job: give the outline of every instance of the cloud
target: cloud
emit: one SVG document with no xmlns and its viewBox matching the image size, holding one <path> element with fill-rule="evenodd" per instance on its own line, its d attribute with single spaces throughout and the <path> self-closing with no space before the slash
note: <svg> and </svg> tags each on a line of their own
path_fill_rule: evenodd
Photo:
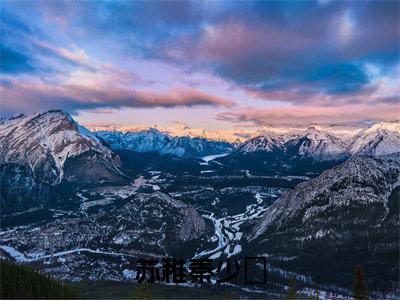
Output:
<svg viewBox="0 0 400 300">
<path fill-rule="evenodd" d="M 260 12 L 264 18 L 241 18 L 238 13 L 229 19 L 222 18 L 218 21 L 199 28 L 196 32 L 185 33 L 178 38 L 165 43 L 159 55 L 164 59 L 185 64 L 189 68 L 198 68 L 210 70 L 215 74 L 231 81 L 236 88 L 251 91 L 253 95 L 266 95 L 265 100 L 298 102 L 302 103 L 306 97 L 313 98 L 322 95 L 351 95 L 371 88 L 371 82 L 363 67 L 366 62 L 374 62 L 389 70 L 399 61 L 399 3 L 385 2 L 377 6 L 369 2 L 357 3 L 328 3 L 323 6 L 298 2 L 299 8 L 294 15 L 290 8 L 297 5 L 291 3 L 287 5 L 267 6 L 271 13 Z M 297 90 L 296 94 L 301 97 L 293 97 L 293 86 Z M 325 97 L 334 101 L 336 97 Z M 273 100 L 267 96 L 274 94 Z"/>
<path fill-rule="evenodd" d="M 400 114 L 400 110 L 397 104 L 389 105 L 380 104 L 375 106 L 361 105 L 346 105 L 339 107 L 326 107 L 312 106 L 290 107 L 260 108 L 243 108 L 238 110 L 221 113 L 216 116 L 218 120 L 236 123 L 244 126 L 248 125 L 261 126 L 267 124 L 307 124 L 316 123 L 357 122 L 367 120 L 372 120 L 376 121 L 385 120 L 396 120 Z"/>
<path fill-rule="evenodd" d="M 77 66 L 86 68 L 86 69 L 94 71 L 98 68 L 93 60 L 91 60 L 84 50 L 74 46 L 73 50 L 65 49 L 67 48 L 57 47 L 47 42 L 37 40 L 33 40 L 32 43 L 37 46 L 39 50 L 45 54 L 57 57 L 63 61 L 71 64 Z"/>
<path fill-rule="evenodd" d="M 146 108 L 161 107 L 168 108 L 179 107 L 212 106 L 232 107 L 235 103 L 231 100 L 208 94 L 193 88 L 179 88 L 171 89 L 163 93 L 157 93 L 149 91 L 137 90 L 121 86 L 109 81 L 96 82 L 89 79 L 88 81 L 77 81 L 70 79 L 58 84 L 53 84 L 41 82 L 30 82 L 15 80 L 0 83 L 0 91 L 2 95 L 2 112 L 22 112 L 36 110 L 42 110 L 56 108 L 62 108 L 71 112 L 76 112 L 76 110 L 130 107 L 135 108 Z"/>
<path fill-rule="evenodd" d="M 245 92 L 246 104 L 253 100 L 280 101 L 297 107 L 299 113 L 307 107 L 314 108 L 321 107 L 321 111 L 313 109 L 315 113 L 346 107 L 384 107 L 398 102 L 398 80 L 392 80 L 400 73 L 393 67 L 399 64 L 400 3 L 396 1 L 355 1 L 351 2 L 329 1 L 285 1 L 207 2 L 187 1 L 149 2 L 127 1 L 83 1 L 76 3 L 66 1 L 6 2 L 1 13 L 2 38 L 9 55 L 8 76 L 9 88 L 4 80 L 1 87 L 29 108 L 29 101 L 20 99 L 31 99 L 32 106 L 62 105 L 71 109 L 101 109 L 111 107 L 165 107 L 207 105 L 228 107 L 234 104 L 232 100 L 213 96 L 192 88 L 165 88 L 170 82 L 160 84 L 165 92 L 154 92 L 137 88 L 138 84 L 147 85 L 138 75 L 125 69 L 125 59 L 155 60 L 174 65 L 188 74 L 186 82 L 190 81 L 193 69 L 202 74 L 209 74 L 231 86 L 231 91 Z M 120 65 L 105 64 L 93 58 L 92 54 L 117 60 Z M 21 82 L 21 75 L 29 77 L 25 82 Z M 158 70 L 146 70 L 147 75 Z"/>
</svg>

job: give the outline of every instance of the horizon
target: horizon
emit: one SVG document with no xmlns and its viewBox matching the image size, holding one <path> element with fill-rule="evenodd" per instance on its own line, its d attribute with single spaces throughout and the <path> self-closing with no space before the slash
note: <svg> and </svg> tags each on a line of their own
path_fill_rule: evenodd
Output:
<svg viewBox="0 0 400 300">
<path fill-rule="evenodd" d="M 213 131 L 258 129 L 268 124 L 276 125 L 305 126 L 313 124 L 358 124 L 366 122 L 396 121 L 400 113 L 399 1 L 373 2 L 302 1 L 294 2 L 178 2 L 106 2 L 70 2 L 56 1 L 19 2 L 1 1 L 1 20 L 1 70 L 0 89 L 2 101 L 0 109 L 1 117 L 8 117 L 14 114 L 48 110 L 57 107 L 69 113 L 80 123 L 90 128 L 94 125 L 124 127 L 140 126 L 170 128 L 179 122 L 191 128 Z"/>
<path fill-rule="evenodd" d="M 393 120 L 374 122 L 368 121 L 349 123 L 331 123 L 289 124 L 266 124 L 257 127 L 251 126 L 244 128 L 236 128 L 216 130 L 200 128 L 193 128 L 184 123 L 177 122 L 165 127 L 160 126 L 156 124 L 152 125 L 136 125 L 132 126 L 91 124 L 80 123 L 72 116 L 67 112 L 61 109 L 53 109 L 46 111 L 37 111 L 29 114 L 25 113 L 16 114 L 8 118 L 0 118 L 0 125 L 6 124 L 5 122 L 27 117 L 33 117 L 36 115 L 41 115 L 54 112 L 63 114 L 81 126 L 82 125 L 94 133 L 99 132 L 118 132 L 124 134 L 146 132 L 150 130 L 154 130 L 161 134 L 167 135 L 171 137 L 179 137 L 202 138 L 211 141 L 224 141 L 230 143 L 244 143 L 255 138 L 262 136 L 268 132 L 283 136 L 290 135 L 297 135 L 302 134 L 312 128 L 316 129 L 319 132 L 332 134 L 343 139 L 348 140 L 356 137 L 358 134 L 375 126 L 385 126 L 391 131 L 400 133 L 400 120 Z"/>
</svg>

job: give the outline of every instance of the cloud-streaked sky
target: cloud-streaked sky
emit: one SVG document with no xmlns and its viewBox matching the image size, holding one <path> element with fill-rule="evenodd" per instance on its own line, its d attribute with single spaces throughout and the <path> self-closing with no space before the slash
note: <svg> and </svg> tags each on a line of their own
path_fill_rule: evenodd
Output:
<svg viewBox="0 0 400 300">
<path fill-rule="evenodd" d="M 320 1 L 230 1 L 147 1 L 1 1 L 1 76 L 0 80 L 1 116 L 7 116 L 17 113 L 59 108 L 76 115 L 76 119 L 83 123 L 122 124 L 158 124 L 162 126 L 177 121 L 196 127 L 214 129 L 247 126 L 260 126 L 267 123 L 280 123 L 351 122 L 400 119 L 400 1 Z"/>
</svg>

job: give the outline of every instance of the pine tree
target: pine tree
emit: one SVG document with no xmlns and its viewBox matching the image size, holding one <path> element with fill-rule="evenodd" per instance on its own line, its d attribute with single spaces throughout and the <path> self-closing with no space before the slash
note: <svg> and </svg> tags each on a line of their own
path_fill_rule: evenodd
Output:
<svg viewBox="0 0 400 300">
<path fill-rule="evenodd" d="M 35 271 L 29 266 L 19 265 L 4 261 L 0 261 L 0 299 L 80 299 L 81 297 L 77 291 L 70 286 L 60 283 L 49 275 L 45 276 Z"/>
<path fill-rule="evenodd" d="M 318 290 L 316 290 L 314 296 L 313 294 L 310 298 L 310 300 L 319 300 L 319 294 Z"/>
<path fill-rule="evenodd" d="M 296 281 L 293 277 L 289 282 L 289 288 L 288 293 L 286 299 L 291 300 L 299 299 L 298 298 L 296 285 Z"/>
<path fill-rule="evenodd" d="M 364 300 L 368 299 L 367 289 L 366 286 L 364 277 L 364 273 L 362 268 L 359 264 L 354 268 L 353 287 L 353 298 L 359 300 Z"/>
</svg>

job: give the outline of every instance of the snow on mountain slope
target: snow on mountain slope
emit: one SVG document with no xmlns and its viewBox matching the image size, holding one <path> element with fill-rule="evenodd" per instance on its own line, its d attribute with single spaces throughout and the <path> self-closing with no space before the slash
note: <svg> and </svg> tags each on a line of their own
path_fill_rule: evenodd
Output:
<svg viewBox="0 0 400 300">
<path fill-rule="evenodd" d="M 211 141 L 204 138 L 200 138 L 198 137 L 194 138 L 186 137 L 175 137 L 168 144 L 160 153 L 166 154 L 170 154 L 180 156 L 192 156 L 197 157 L 206 155 L 219 154 L 229 151 L 231 148 L 230 144 L 223 142 Z"/>
<path fill-rule="evenodd" d="M 294 139 L 288 142 L 286 145 L 287 148 L 294 148 L 297 153 L 296 154 L 300 156 L 312 157 L 318 160 L 333 159 L 340 159 L 346 156 L 346 146 L 345 142 L 340 139 L 332 134 L 331 133 L 323 132 L 319 130 L 313 126 L 310 126 L 307 131 L 305 135 Z"/>
<path fill-rule="evenodd" d="M 245 142 L 249 139 L 262 135 L 271 133 L 271 132 L 282 137 L 286 141 L 293 138 L 295 135 L 300 136 L 307 130 L 308 126 L 303 125 L 283 124 L 274 124 L 276 125 L 267 124 L 258 128 L 236 128 L 216 129 L 192 128 L 187 124 L 178 122 L 171 126 L 167 127 L 163 127 L 156 125 L 151 126 L 145 125 L 128 126 L 104 125 L 96 125 L 88 124 L 89 128 L 95 132 L 102 131 L 118 131 L 123 133 L 145 131 L 152 128 L 169 135 L 172 137 L 183 137 L 185 136 L 193 138 L 198 137 L 213 141 L 221 141 L 231 143 L 241 143 Z M 317 129 L 323 132 L 328 132 L 345 140 L 351 139 L 358 132 L 366 127 L 366 124 L 313 124 Z"/>
<path fill-rule="evenodd" d="M 272 257 L 293 257 L 293 261 L 287 263 L 280 261 L 271 264 L 288 272 L 294 272 L 309 276 L 311 281 L 347 288 L 348 282 L 354 266 L 360 264 L 370 276 L 369 286 L 373 291 L 390 292 L 398 291 L 399 257 L 399 237 L 400 221 L 399 217 L 400 191 L 400 153 L 380 157 L 356 156 L 343 163 L 324 172 L 316 178 L 298 184 L 295 189 L 287 192 L 268 207 L 250 233 L 246 251 L 255 256 L 265 252 Z M 334 270 L 325 277 L 327 270 Z"/>
<path fill-rule="evenodd" d="M 140 152 L 158 152 L 163 150 L 172 139 L 169 135 L 162 133 L 156 129 L 152 128 L 143 131 L 133 132 L 127 132 L 125 133 L 117 131 L 99 131 L 94 134 L 106 141 L 114 149 L 123 149 L 134 150 Z"/>
<path fill-rule="evenodd" d="M 213 154 L 219 154 L 223 152 L 227 152 L 231 147 L 229 143 L 218 141 L 211 141 L 204 138 L 192 138 L 187 136 L 181 137 L 172 137 L 166 133 L 161 132 L 156 129 L 152 128 L 144 131 L 123 133 L 117 131 L 113 132 L 109 131 L 101 131 L 94 133 L 99 137 L 106 141 L 113 149 L 126 149 L 141 152 L 157 152 L 161 154 L 168 154 L 182 157 L 185 156 L 201 156 Z"/>
<path fill-rule="evenodd" d="M 377 156 L 395 153 L 400 152 L 400 122 L 383 122 L 374 125 L 364 130 L 357 135 L 355 137 L 352 143 L 349 148 L 349 152 L 353 155 L 362 155 Z"/>
<path fill-rule="evenodd" d="M 0 163 L 10 163 L 19 164 L 28 167 L 34 172 L 35 176 L 50 184 L 58 184 L 66 177 L 64 171 L 67 160 L 70 167 L 73 159 L 85 154 L 87 158 L 91 161 L 92 167 L 96 164 L 96 169 L 91 168 L 91 175 L 95 176 L 94 171 L 97 171 L 102 179 L 106 179 L 115 180 L 121 176 L 119 169 L 120 163 L 119 158 L 109 149 L 101 145 L 98 139 L 92 133 L 82 126 L 78 125 L 69 115 L 59 110 L 55 110 L 42 113 L 35 113 L 30 115 L 17 117 L 9 120 L 5 120 L 0 123 Z M 69 173 L 67 177 L 73 181 L 77 174 Z M 88 171 L 90 169 L 87 162 L 86 165 Z M 73 173 L 80 170 L 77 168 Z M 80 169 L 84 171 L 85 167 Z"/>
<path fill-rule="evenodd" d="M 247 153 L 262 151 L 270 152 L 277 149 L 283 150 L 289 154 L 302 157 L 311 157 L 317 160 L 338 160 L 351 156 L 357 155 L 378 156 L 400 152 L 400 122 L 385 122 L 373 125 L 365 129 L 357 129 L 353 126 L 349 128 L 345 127 L 336 128 L 319 126 L 309 126 L 305 131 L 301 129 L 296 129 L 284 131 L 281 127 L 279 132 L 272 128 L 265 128 L 262 130 L 269 130 L 258 136 L 252 138 L 241 144 L 237 147 L 237 151 Z M 355 136 L 351 137 L 351 133 L 355 133 Z"/>
<path fill-rule="evenodd" d="M 89 125 L 89 128 L 96 132 L 111 132 L 134 133 L 155 129 L 172 137 L 188 137 L 195 138 L 197 137 L 206 139 L 212 141 L 219 141 L 231 143 L 238 143 L 243 142 L 247 139 L 251 137 L 258 135 L 254 130 L 244 129 L 231 129 L 209 130 L 202 128 L 190 128 L 187 124 L 181 123 L 176 123 L 175 126 L 163 127 L 155 125 L 151 126 L 142 125 L 130 126 L 118 126 L 96 125 L 98 126 Z"/>
<path fill-rule="evenodd" d="M 269 229 L 274 230 L 281 228 L 295 226 L 302 226 L 313 220 L 317 220 L 319 216 L 333 214 L 338 207 L 348 207 L 353 203 L 359 202 L 365 204 L 377 202 L 381 202 L 382 206 L 386 208 L 389 194 L 396 186 L 400 185 L 400 154 L 396 154 L 389 156 L 384 156 L 380 158 L 364 157 L 354 157 L 345 162 L 335 167 L 324 172 L 314 179 L 301 183 L 293 190 L 287 193 L 281 197 L 269 207 L 258 224 L 255 227 L 251 239 L 258 237 Z"/>
<path fill-rule="evenodd" d="M 280 150 L 288 153 L 292 155 L 310 157 L 314 158 L 317 160 L 336 159 L 340 159 L 346 156 L 346 143 L 329 132 L 324 132 L 319 130 L 313 126 L 311 126 L 304 132 L 295 131 L 293 132 L 286 132 L 279 134 L 273 132 L 265 133 L 257 137 L 250 139 L 237 147 L 237 151 L 244 153 L 248 153 L 262 151 L 271 152 L 275 150 Z"/>
<path fill-rule="evenodd" d="M 275 134 L 271 132 L 258 136 L 251 139 L 250 139 L 238 146 L 237 151 L 245 153 L 264 151 L 270 152 L 274 150 L 281 149 L 284 147 L 284 140 L 282 137 Z"/>
</svg>

